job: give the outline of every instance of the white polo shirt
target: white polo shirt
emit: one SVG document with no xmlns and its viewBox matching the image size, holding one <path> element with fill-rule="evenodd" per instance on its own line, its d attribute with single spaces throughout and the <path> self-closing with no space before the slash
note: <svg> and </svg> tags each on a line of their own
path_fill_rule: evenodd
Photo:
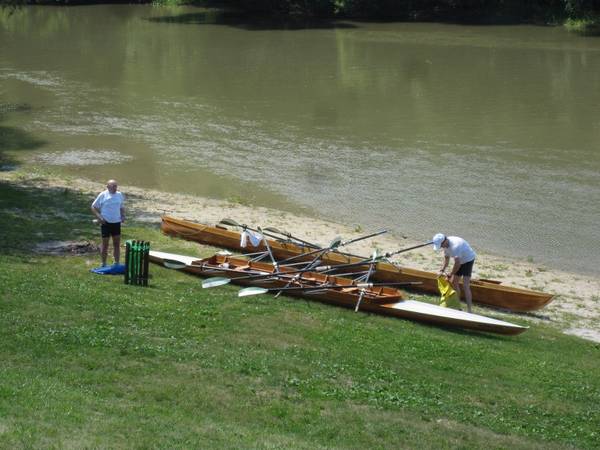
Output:
<svg viewBox="0 0 600 450">
<path fill-rule="evenodd" d="M 455 236 L 447 236 L 450 245 L 446 248 L 444 248 L 445 255 L 451 258 L 455 258 L 458 257 L 461 264 L 464 264 L 474 260 L 476 258 L 476 254 L 470 246 L 467 241 L 459 237 Z"/>
<path fill-rule="evenodd" d="M 109 223 L 118 223 L 122 221 L 120 210 L 124 203 L 124 197 L 122 193 L 118 191 L 114 194 L 111 194 L 107 189 L 99 194 L 92 204 L 92 206 L 100 211 L 100 214 L 105 221 Z"/>
</svg>

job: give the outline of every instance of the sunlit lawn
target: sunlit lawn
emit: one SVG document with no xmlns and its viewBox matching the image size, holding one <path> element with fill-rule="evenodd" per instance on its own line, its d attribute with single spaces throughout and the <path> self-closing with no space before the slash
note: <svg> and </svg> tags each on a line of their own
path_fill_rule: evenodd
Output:
<svg viewBox="0 0 600 450">
<path fill-rule="evenodd" d="M 198 278 L 152 265 L 150 288 L 125 286 L 121 277 L 101 276 L 88 273 L 98 260 L 96 256 L 42 256 L 31 251 L 35 243 L 52 239 L 92 239 L 98 231 L 89 225 L 88 200 L 68 192 L 24 190 L 0 183 L 0 225 L 5 234 L 0 249 L 0 448 L 533 448 L 598 447 L 600 439 L 600 345 L 560 334 L 547 327 L 535 325 L 523 335 L 512 337 L 454 331 L 284 297 L 260 296 L 238 299 L 236 286 L 202 290 Z M 208 249 L 164 237 L 153 227 L 129 224 L 123 237 L 150 240 L 154 249 L 211 253 Z M 516 315 L 514 322 L 527 323 Z"/>
</svg>

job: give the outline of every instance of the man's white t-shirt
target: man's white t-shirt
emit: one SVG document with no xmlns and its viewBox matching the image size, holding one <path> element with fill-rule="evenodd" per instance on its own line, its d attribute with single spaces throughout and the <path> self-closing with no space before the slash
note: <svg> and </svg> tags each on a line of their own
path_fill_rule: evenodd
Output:
<svg viewBox="0 0 600 450">
<path fill-rule="evenodd" d="M 445 255 L 452 258 L 458 257 L 461 264 L 464 264 L 474 260 L 476 258 L 476 254 L 467 242 L 463 239 L 459 237 L 453 236 L 447 236 L 450 245 L 446 248 L 444 248 Z"/>
<path fill-rule="evenodd" d="M 99 210 L 102 217 L 107 223 L 117 223 L 122 221 L 120 210 L 124 203 L 124 197 L 122 193 L 118 191 L 114 194 L 111 194 L 107 189 L 99 194 L 92 204 L 93 207 Z"/>
</svg>

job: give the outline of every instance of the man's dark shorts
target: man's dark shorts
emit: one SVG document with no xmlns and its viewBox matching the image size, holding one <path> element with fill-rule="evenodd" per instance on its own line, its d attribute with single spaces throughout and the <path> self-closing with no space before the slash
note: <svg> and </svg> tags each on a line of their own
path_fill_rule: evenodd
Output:
<svg viewBox="0 0 600 450">
<path fill-rule="evenodd" d="M 121 224 L 122 223 L 119 222 L 115 223 L 105 223 L 101 225 L 101 234 L 103 238 L 107 238 L 110 236 L 120 236 L 121 232 Z"/>
<path fill-rule="evenodd" d="M 472 261 L 462 264 L 456 274 L 456 275 L 460 276 L 464 276 L 471 277 L 473 265 L 475 260 L 472 260 Z"/>
</svg>

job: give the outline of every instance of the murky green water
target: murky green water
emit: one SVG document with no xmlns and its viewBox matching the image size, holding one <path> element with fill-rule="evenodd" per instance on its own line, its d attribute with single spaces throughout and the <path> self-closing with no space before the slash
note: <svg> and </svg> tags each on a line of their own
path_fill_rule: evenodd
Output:
<svg viewBox="0 0 600 450">
<path fill-rule="evenodd" d="M 284 28 L 264 23 L 251 23 L 232 16 L 222 19 L 212 11 L 190 8 L 155 8 L 148 6 L 93 6 L 61 8 L 37 7 L 0 12 L 0 104 L 28 104 L 32 109 L 3 114 L 1 124 L 29 159 L 102 181 L 113 176 L 123 183 L 233 199 L 313 214 L 373 229 L 383 227 L 426 241 L 437 230 L 466 237 L 476 249 L 525 258 L 565 269 L 600 274 L 600 39 L 573 36 L 561 29 L 525 26 L 481 27 L 429 24 L 380 24 L 348 22 Z"/>
</svg>

